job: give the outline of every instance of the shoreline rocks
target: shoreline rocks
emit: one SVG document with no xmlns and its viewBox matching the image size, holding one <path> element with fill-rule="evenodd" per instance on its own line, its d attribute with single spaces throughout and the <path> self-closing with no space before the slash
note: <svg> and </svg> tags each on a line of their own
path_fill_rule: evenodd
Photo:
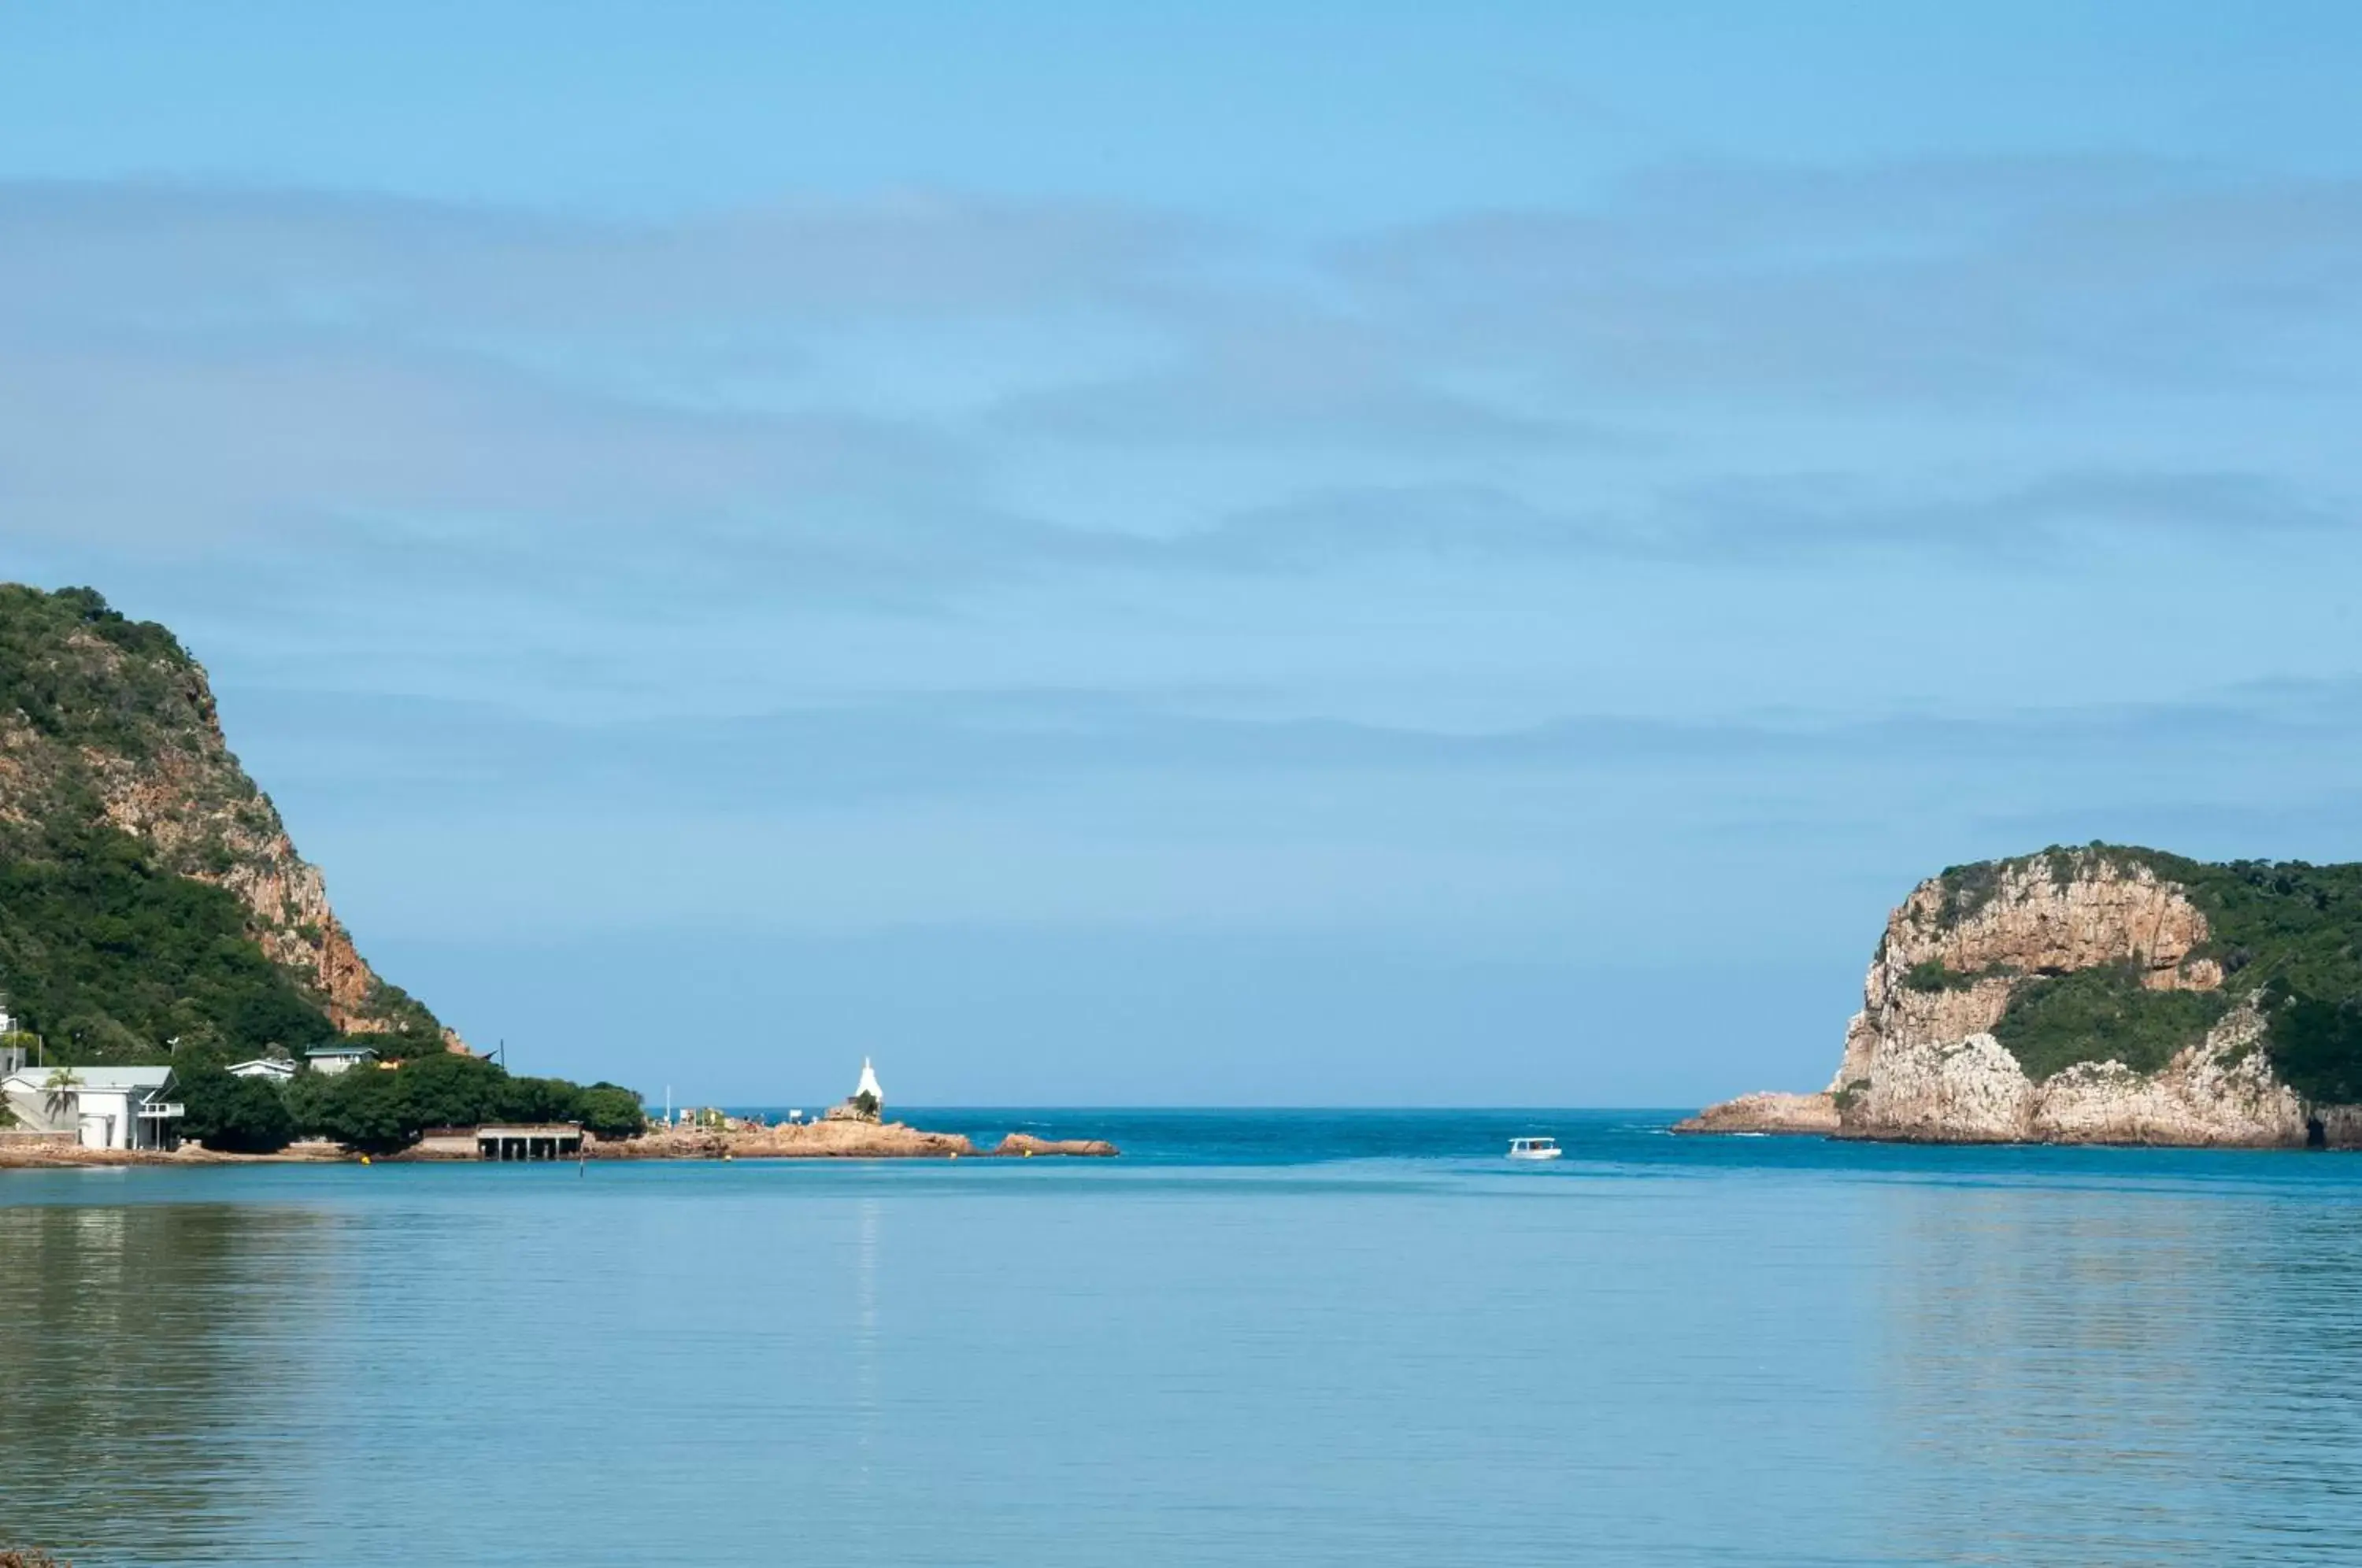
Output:
<svg viewBox="0 0 2362 1568">
<path fill-rule="evenodd" d="M 590 1159 L 640 1159 L 947 1158 L 976 1155 L 975 1144 L 966 1135 L 925 1132 L 902 1123 L 839 1119 L 756 1127 L 656 1131 L 633 1139 L 600 1142 L 587 1151 Z"/>
<path fill-rule="evenodd" d="M 1110 1158 L 1120 1154 L 1114 1144 L 1101 1140 L 1046 1140 L 1022 1132 L 1010 1134 L 993 1147 L 981 1150 L 965 1134 L 929 1132 L 900 1123 L 843 1120 L 723 1130 L 657 1131 L 631 1140 L 585 1140 L 584 1156 L 592 1160 L 842 1159 L 924 1159 L 1056 1157 Z M 363 1156 L 326 1143 L 298 1143 L 273 1154 L 222 1154 L 192 1143 L 171 1152 L 87 1149 L 53 1140 L 0 1139 L 0 1169 L 147 1165 L 173 1166 L 271 1164 L 359 1163 Z M 387 1163 L 479 1163 L 471 1157 L 412 1150 L 377 1157 Z"/>
<path fill-rule="evenodd" d="M 1832 1136 L 1838 1132 L 1840 1118 L 1833 1095 L 1760 1091 L 1715 1104 L 1673 1125 L 1675 1133 L 1737 1134 L 1749 1133 Z"/>
<path fill-rule="evenodd" d="M 359 1157 L 332 1144 L 301 1142 L 275 1154 L 247 1154 L 210 1150 L 193 1143 L 172 1151 L 85 1148 L 74 1143 L 20 1136 L 0 1138 L 0 1169 L 83 1168 L 145 1165 L 177 1166 L 249 1165 L 357 1163 Z"/>
</svg>

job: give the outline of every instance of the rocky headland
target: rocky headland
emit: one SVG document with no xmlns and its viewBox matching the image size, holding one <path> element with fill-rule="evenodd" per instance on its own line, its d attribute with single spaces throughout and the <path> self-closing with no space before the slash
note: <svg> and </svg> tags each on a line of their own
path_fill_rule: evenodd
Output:
<svg viewBox="0 0 2362 1568">
<path fill-rule="evenodd" d="M 334 1036 L 363 1036 L 409 1049 L 465 1049 L 425 1007 L 373 971 L 329 901 L 321 871 L 298 854 L 278 811 L 230 751 L 205 670 L 165 627 L 119 615 L 94 591 L 0 584 L 0 990 L 17 1023 L 47 1034 L 51 1051 L 80 1062 L 146 1061 L 169 1040 L 236 1053 L 258 1049 L 264 1035 L 299 1046 Z M 182 879 L 228 896 L 235 953 L 223 955 L 201 941 L 185 955 L 164 938 L 213 913 L 212 904 L 171 891 Z"/>
<path fill-rule="evenodd" d="M 1677 1132 L 1807 1133 L 1873 1140 L 1959 1143 L 2074 1143 L 2262 1147 L 2362 1146 L 2362 867 L 2253 862 L 2213 865 L 2150 850 L 2094 845 L 1953 868 L 1921 884 L 1888 918 L 1830 1085 L 1818 1094 L 1757 1093 L 1706 1108 Z"/>
</svg>

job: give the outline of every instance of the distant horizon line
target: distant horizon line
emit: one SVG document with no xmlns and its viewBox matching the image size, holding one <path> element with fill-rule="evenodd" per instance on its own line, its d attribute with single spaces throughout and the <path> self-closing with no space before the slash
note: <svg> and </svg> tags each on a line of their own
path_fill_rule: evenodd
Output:
<svg viewBox="0 0 2362 1568">
<path fill-rule="evenodd" d="M 1291 1105 L 1201 1103 L 1133 1104 L 970 1104 L 915 1102 L 908 1106 L 889 1105 L 889 1119 L 898 1113 L 1063 1112 L 1223 1113 L 1298 1114 L 1309 1112 L 1431 1113 L 1573 1111 L 1628 1114 L 1695 1110 L 1690 1101 L 1660 1105 L 1540 1104 L 1450 1105 L 1438 1103 Z M 805 1109 L 786 1103 L 767 1104 L 749 1102 L 736 1105 L 723 1103 L 711 1108 L 735 1113 Z M 676 1101 L 676 1109 L 693 1108 L 691 1099 Z M 823 1111 L 836 1100 L 818 1102 L 817 1109 Z"/>
</svg>

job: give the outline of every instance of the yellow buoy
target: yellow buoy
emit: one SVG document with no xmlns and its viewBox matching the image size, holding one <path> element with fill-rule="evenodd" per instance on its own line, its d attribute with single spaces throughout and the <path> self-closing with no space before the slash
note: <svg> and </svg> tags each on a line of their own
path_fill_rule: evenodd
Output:
<svg viewBox="0 0 2362 1568">
<path fill-rule="evenodd" d="M 360 1163 L 366 1165 L 371 1164 L 371 1158 L 365 1154 L 360 1157 Z"/>
</svg>

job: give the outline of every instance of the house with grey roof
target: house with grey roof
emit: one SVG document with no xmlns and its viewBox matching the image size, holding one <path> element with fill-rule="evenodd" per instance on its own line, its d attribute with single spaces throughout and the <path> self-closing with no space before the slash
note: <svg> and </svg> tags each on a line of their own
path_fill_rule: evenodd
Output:
<svg viewBox="0 0 2362 1568">
<path fill-rule="evenodd" d="M 304 1054 L 312 1071 L 331 1076 L 374 1063 L 378 1054 L 373 1047 L 340 1041 L 309 1049 Z"/>
</svg>

